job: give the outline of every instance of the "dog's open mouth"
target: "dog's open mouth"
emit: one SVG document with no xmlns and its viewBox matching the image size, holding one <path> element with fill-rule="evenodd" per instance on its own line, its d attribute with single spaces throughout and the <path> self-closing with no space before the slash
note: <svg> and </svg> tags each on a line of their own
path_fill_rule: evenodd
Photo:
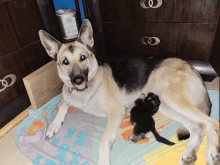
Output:
<svg viewBox="0 0 220 165">
<path fill-rule="evenodd" d="M 86 83 L 85 81 L 83 84 L 79 85 L 74 85 L 74 87 L 72 88 L 68 88 L 68 89 L 71 94 L 73 90 L 79 91 L 83 91 L 88 88 L 88 86 L 91 82 L 93 80 L 90 80 Z"/>
<path fill-rule="evenodd" d="M 74 87 L 73 88 L 69 88 L 69 92 L 72 93 L 73 90 L 80 91 L 84 91 L 87 87 L 88 89 L 87 83 L 84 83 L 80 85 L 74 85 Z"/>
<path fill-rule="evenodd" d="M 88 89 L 88 87 L 86 82 L 82 83 L 84 84 L 78 85 L 74 85 L 74 89 L 78 91 L 84 91 L 87 87 Z"/>
</svg>

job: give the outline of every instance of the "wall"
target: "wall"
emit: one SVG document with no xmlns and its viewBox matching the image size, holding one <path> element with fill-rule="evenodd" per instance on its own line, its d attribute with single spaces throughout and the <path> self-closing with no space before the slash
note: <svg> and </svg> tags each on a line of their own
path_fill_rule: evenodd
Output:
<svg viewBox="0 0 220 165">
<path fill-rule="evenodd" d="M 76 10 L 75 3 L 75 1 L 73 0 L 53 0 L 55 8 L 56 11 L 62 8 L 71 8 Z M 82 0 L 79 0 L 80 10 L 81 11 L 82 23 L 85 19 L 85 17 L 83 7 Z"/>
</svg>

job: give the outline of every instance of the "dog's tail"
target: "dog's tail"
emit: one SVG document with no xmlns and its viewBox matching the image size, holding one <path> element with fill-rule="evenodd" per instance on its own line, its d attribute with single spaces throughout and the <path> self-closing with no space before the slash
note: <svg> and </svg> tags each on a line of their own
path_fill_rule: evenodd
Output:
<svg viewBox="0 0 220 165">
<path fill-rule="evenodd" d="M 157 141 L 168 145 L 172 145 L 176 144 L 172 142 L 159 135 L 155 129 L 153 130 L 152 131 L 152 132 L 154 135 Z"/>
<path fill-rule="evenodd" d="M 184 140 L 189 138 L 190 136 L 190 134 L 188 130 L 182 125 L 178 130 L 177 133 L 178 140 Z"/>
</svg>

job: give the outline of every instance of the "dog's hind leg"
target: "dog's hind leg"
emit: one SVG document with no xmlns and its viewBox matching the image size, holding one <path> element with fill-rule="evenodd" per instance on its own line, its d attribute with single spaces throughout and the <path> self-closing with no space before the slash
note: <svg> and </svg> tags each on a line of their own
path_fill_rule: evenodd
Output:
<svg viewBox="0 0 220 165">
<path fill-rule="evenodd" d="M 205 93 L 205 96 L 201 102 L 198 106 L 199 110 L 200 110 L 205 114 L 209 116 L 210 116 L 212 106 L 211 101 L 209 97 L 208 93 Z M 182 125 L 178 130 L 177 135 L 178 136 L 178 140 L 182 140 L 187 139 L 190 137 L 189 131 Z"/>
<path fill-rule="evenodd" d="M 178 113 L 171 108 L 164 105 L 161 105 L 159 109 L 160 112 L 174 120 L 179 122 L 182 124 L 189 130 L 190 134 L 190 138 L 187 146 L 183 153 L 179 164 L 182 165 L 194 165 L 195 162 L 197 158 L 196 159 L 196 154 L 200 145 L 205 132 L 204 125 L 200 125 L 192 120 L 189 119 L 185 116 L 179 113 Z"/>
<path fill-rule="evenodd" d="M 102 137 L 100 141 L 99 148 L 99 160 L 98 165 L 110 165 L 110 151 L 118 134 L 121 124 L 125 115 L 125 112 L 124 107 L 119 107 L 108 109 L 109 115 L 108 122 Z"/>
<path fill-rule="evenodd" d="M 215 120 L 206 115 L 202 112 L 193 104 L 188 101 L 185 97 L 174 92 L 168 89 L 159 97 L 162 101 L 159 111 L 170 118 L 183 124 L 187 129 L 190 133 L 190 138 L 186 148 L 183 153 L 179 165 L 194 165 L 196 160 L 196 154 L 202 141 L 205 132 L 207 132 L 207 136 L 208 142 L 206 150 L 206 159 L 207 165 L 218 165 L 219 161 L 219 139 L 218 141 L 219 135 L 219 123 Z"/>
<path fill-rule="evenodd" d="M 219 165 L 220 163 L 220 154 L 219 137 L 219 122 L 213 119 L 212 123 L 210 123 L 210 124 L 207 128 L 207 140 L 206 155 L 206 159 L 207 165 Z M 216 135 L 217 133 L 217 137 Z"/>
<path fill-rule="evenodd" d="M 48 139 L 52 138 L 56 133 L 57 135 L 57 133 L 61 126 L 64 120 L 64 118 L 67 113 L 67 103 L 64 101 L 62 101 L 62 103 L 57 114 L 55 118 L 49 127 L 46 134 L 46 138 Z"/>
</svg>

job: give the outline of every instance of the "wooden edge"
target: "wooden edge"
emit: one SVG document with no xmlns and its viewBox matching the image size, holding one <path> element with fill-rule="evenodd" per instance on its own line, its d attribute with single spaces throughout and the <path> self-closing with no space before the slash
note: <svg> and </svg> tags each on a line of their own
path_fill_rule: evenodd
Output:
<svg viewBox="0 0 220 165">
<path fill-rule="evenodd" d="M 34 111 L 35 110 L 37 109 L 36 101 L 35 103 L 34 99 L 35 101 L 34 96 L 32 92 L 32 91 L 28 82 L 24 77 L 23 80 L 28 96 L 31 103 L 31 105 Z"/>
<path fill-rule="evenodd" d="M 28 114 L 28 109 L 29 109 L 33 108 L 30 106 L 26 109 L 12 120 L 6 125 L 2 128 L 0 130 L 0 138 L 1 138 L 13 128 L 27 117 L 28 117 L 29 113 Z"/>
<path fill-rule="evenodd" d="M 27 92 L 32 106 L 32 109 L 35 110 L 42 106 L 43 105 L 58 94 L 62 92 L 62 89 L 63 83 L 60 79 L 57 73 L 53 73 L 56 69 L 56 62 L 52 60 L 52 61 L 49 62 L 41 67 L 30 74 L 23 78 L 23 82 L 25 86 Z M 39 98 L 39 94 L 42 94 L 40 93 L 44 92 L 48 95 L 44 95 L 42 99 L 42 97 Z M 45 80 L 45 76 L 47 75 L 48 77 L 48 81 Z M 36 82 L 40 82 L 39 83 L 34 85 L 32 84 Z M 56 80 L 54 84 L 52 81 L 53 79 Z M 45 87 L 48 85 L 48 88 Z M 55 89 L 53 88 L 58 87 Z"/>
</svg>

